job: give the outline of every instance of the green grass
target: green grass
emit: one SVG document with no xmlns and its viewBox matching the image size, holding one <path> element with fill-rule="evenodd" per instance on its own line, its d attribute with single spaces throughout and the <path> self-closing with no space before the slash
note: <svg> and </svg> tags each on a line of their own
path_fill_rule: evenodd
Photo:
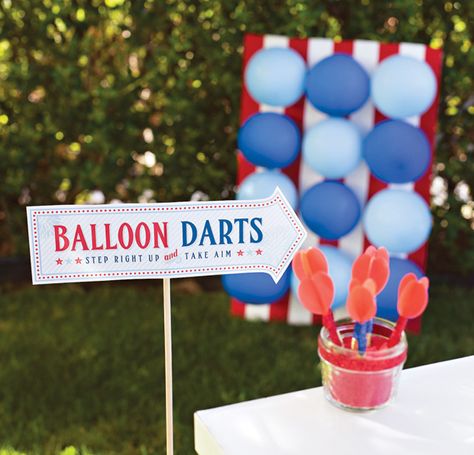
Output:
<svg viewBox="0 0 474 455">
<path fill-rule="evenodd" d="M 108 454 L 164 454 L 164 408 L 162 312 L 159 286 L 138 287 L 102 284 L 85 289 L 79 285 L 28 287 L 15 291 L 4 292 L 0 299 L 0 445 L 28 453 L 55 454 L 69 446 L 83 448 L 81 453 Z M 320 385 L 315 346 L 317 327 L 291 327 L 280 324 L 251 323 L 230 317 L 227 297 L 221 292 L 192 295 L 175 294 L 173 302 L 173 325 L 175 421 L 176 454 L 193 454 L 192 416 L 196 410 Z M 424 320 L 422 335 L 410 339 L 408 367 L 474 354 L 474 290 L 436 286 L 432 291 L 430 307 Z M 72 455 L 81 452 L 70 448 L 63 452 Z"/>
</svg>

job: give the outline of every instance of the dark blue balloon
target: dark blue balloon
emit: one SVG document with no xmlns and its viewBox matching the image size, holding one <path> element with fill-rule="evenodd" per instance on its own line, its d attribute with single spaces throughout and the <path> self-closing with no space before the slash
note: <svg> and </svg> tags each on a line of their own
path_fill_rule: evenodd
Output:
<svg viewBox="0 0 474 455">
<path fill-rule="evenodd" d="M 258 166 L 262 166 L 268 168 L 282 168 L 291 164 L 297 158 L 301 144 L 301 134 L 295 122 L 285 115 L 274 113 L 258 113 L 249 118 L 240 129 L 238 135 L 238 147 L 249 161 Z"/>
<path fill-rule="evenodd" d="M 387 120 L 378 124 L 365 138 L 363 146 L 363 154 L 372 173 L 381 180 L 388 183 L 404 183 L 416 181 L 426 173 L 431 161 L 430 145 L 424 132 L 420 129 L 400 120 Z"/>
<path fill-rule="evenodd" d="M 377 316 L 383 318 L 395 321 L 398 317 L 397 307 L 398 289 L 399 284 L 404 275 L 408 273 L 414 273 L 419 278 L 423 276 L 423 272 L 418 267 L 418 266 L 408 259 L 390 258 L 390 276 L 387 284 L 383 291 L 377 296 Z"/>
<path fill-rule="evenodd" d="M 356 196 L 350 188 L 340 182 L 334 181 L 325 181 L 311 187 L 302 197 L 300 208 L 302 217 L 307 226 L 319 236 L 325 239 L 331 240 L 335 240 L 349 233 L 356 225 L 360 219 L 361 211 L 360 204 Z"/>
<path fill-rule="evenodd" d="M 335 54 L 318 62 L 307 74 L 305 86 L 307 96 L 312 104 L 319 110 L 332 116 L 336 116 L 340 117 L 345 116 L 361 108 L 368 99 L 370 91 L 370 83 L 369 76 L 361 65 L 357 61 L 347 54 Z"/>
<path fill-rule="evenodd" d="M 229 295 L 243 302 L 256 304 L 273 303 L 285 295 L 289 288 L 291 279 L 290 266 L 276 284 L 272 277 L 265 273 L 248 273 L 223 275 L 222 280 L 224 288 Z"/>
</svg>

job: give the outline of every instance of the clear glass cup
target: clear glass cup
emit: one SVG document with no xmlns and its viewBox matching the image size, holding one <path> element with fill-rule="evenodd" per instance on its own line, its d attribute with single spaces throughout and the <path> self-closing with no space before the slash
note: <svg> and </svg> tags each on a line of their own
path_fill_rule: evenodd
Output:
<svg viewBox="0 0 474 455">
<path fill-rule="evenodd" d="M 395 346 L 388 348 L 383 346 L 395 328 L 393 323 L 383 319 L 375 318 L 369 346 L 366 352 L 362 355 L 356 350 L 350 348 L 355 322 L 344 320 L 337 323 L 338 332 L 343 342 L 343 346 L 338 346 L 330 340 L 328 330 L 323 326 L 318 339 L 318 353 L 321 360 L 323 388 L 326 398 L 332 403 L 339 407 L 350 410 L 371 410 L 380 408 L 385 406 L 393 400 L 397 391 L 400 373 L 407 356 L 407 343 L 405 333 L 403 333 L 400 342 Z M 380 345 L 380 350 L 374 347 Z"/>
</svg>

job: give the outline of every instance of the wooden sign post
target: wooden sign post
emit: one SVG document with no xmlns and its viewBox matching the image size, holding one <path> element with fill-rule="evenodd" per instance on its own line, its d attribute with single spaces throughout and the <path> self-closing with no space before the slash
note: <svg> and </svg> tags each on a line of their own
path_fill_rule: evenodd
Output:
<svg viewBox="0 0 474 455">
<path fill-rule="evenodd" d="M 278 188 L 269 199 L 248 201 L 192 202 L 183 203 L 52 206 L 27 207 L 28 227 L 33 284 L 41 284 L 159 278 L 163 279 L 166 414 L 167 454 L 173 454 L 172 355 L 170 278 L 224 274 L 264 272 L 270 274 L 277 283 L 306 237 L 306 230 Z"/>
</svg>

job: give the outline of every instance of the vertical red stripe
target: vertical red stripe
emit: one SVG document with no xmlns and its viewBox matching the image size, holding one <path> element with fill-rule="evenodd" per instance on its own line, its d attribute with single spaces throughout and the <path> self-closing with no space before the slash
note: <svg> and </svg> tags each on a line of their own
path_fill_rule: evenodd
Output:
<svg viewBox="0 0 474 455">
<path fill-rule="evenodd" d="M 342 41 L 338 42 L 334 42 L 334 53 L 343 53 L 347 54 L 352 55 L 353 51 L 353 41 Z"/>
<path fill-rule="evenodd" d="M 231 298 L 231 314 L 239 317 L 244 318 L 245 314 L 245 304 L 238 300 L 234 298 Z"/>
<path fill-rule="evenodd" d="M 263 48 L 263 36 L 249 34 L 244 36 L 244 51 L 243 55 L 242 78 L 241 108 L 240 123 L 244 123 L 248 118 L 259 110 L 259 103 L 252 98 L 247 89 L 245 83 L 245 69 L 249 61 L 254 54 Z"/>
<path fill-rule="evenodd" d="M 442 58 L 442 51 L 427 47 L 426 52 L 425 59 L 427 63 L 432 69 L 436 78 L 438 86 L 437 94 L 431 106 L 420 118 L 420 128 L 425 132 L 431 147 L 431 164 L 424 176 L 415 183 L 415 191 L 420 194 L 430 206 L 430 189 L 433 172 L 432 166 L 435 156 L 435 150 L 434 146 L 436 130 L 438 110 L 441 78 Z M 426 270 L 427 254 L 428 246 L 426 242 L 422 247 L 409 255 L 409 259 L 416 263 L 422 270 Z"/>
<path fill-rule="evenodd" d="M 242 73 L 241 111 L 240 120 L 240 124 L 242 124 L 251 116 L 259 111 L 259 105 L 249 94 L 245 85 L 244 75 L 246 66 L 251 57 L 258 51 L 263 48 L 263 36 L 248 34 L 244 36 L 244 47 Z M 256 166 L 247 160 L 239 150 L 237 157 L 237 184 L 239 184 L 249 175 L 255 171 Z M 245 303 L 242 302 L 234 298 L 231 298 L 231 314 L 243 318 L 245 315 Z"/>
<path fill-rule="evenodd" d="M 253 35 L 249 34 L 244 36 L 244 50 L 243 55 L 242 78 L 241 105 L 240 124 L 242 124 L 251 116 L 259 111 L 259 105 L 250 95 L 246 87 L 244 78 L 246 66 L 253 55 L 263 47 L 263 36 Z M 238 151 L 237 158 L 237 184 L 239 184 L 249 175 L 255 171 L 255 165 L 247 160 L 240 151 Z"/>
</svg>

